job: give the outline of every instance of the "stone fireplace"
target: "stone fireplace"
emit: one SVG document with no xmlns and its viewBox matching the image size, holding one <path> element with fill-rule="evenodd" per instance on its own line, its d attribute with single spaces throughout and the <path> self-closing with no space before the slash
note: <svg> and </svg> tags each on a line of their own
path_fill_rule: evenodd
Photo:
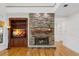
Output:
<svg viewBox="0 0 79 59">
<path fill-rule="evenodd" d="M 29 26 L 30 31 L 29 29 L 30 33 L 29 46 L 33 47 L 37 46 L 38 48 L 39 46 L 42 47 L 48 46 L 47 47 L 51 46 L 51 48 L 54 44 L 54 14 L 52 13 L 30 13 L 29 19 L 30 17 Z"/>
<path fill-rule="evenodd" d="M 53 34 L 51 32 L 47 33 L 46 32 L 42 33 L 44 32 L 38 33 L 34 33 L 33 31 L 32 35 L 32 39 L 30 41 L 30 45 L 42 45 L 40 46 L 47 45 L 53 45 L 54 43 L 54 37 L 52 36 Z"/>
</svg>

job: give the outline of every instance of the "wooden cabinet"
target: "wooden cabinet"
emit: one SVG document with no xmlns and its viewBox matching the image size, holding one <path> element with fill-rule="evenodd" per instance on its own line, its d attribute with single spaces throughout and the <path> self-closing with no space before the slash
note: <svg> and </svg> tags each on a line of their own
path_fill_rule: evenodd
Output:
<svg viewBox="0 0 79 59">
<path fill-rule="evenodd" d="M 28 33 L 28 28 L 27 30 L 28 26 L 28 19 L 26 18 L 9 18 L 9 26 L 10 24 L 9 33 L 9 47 L 26 47 L 27 45 L 28 35 L 27 37 Z"/>
</svg>

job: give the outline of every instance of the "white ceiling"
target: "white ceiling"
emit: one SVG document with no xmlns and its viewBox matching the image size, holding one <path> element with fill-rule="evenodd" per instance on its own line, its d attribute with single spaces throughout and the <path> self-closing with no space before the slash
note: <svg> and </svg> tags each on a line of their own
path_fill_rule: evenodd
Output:
<svg viewBox="0 0 79 59">
<path fill-rule="evenodd" d="M 53 3 L 7 3 L 1 4 L 0 2 L 0 15 L 7 13 L 18 13 L 16 12 L 20 13 L 21 11 L 21 13 L 25 12 L 23 13 L 28 12 L 35 12 L 33 11 L 38 12 L 38 11 L 41 12 L 48 12 L 46 11 L 56 13 L 56 16 L 69 16 L 73 14 L 78 12 L 79 10 L 79 3 L 59 3 L 61 4 L 55 3 L 57 4 Z M 68 4 L 68 6 L 66 7 L 62 7 L 66 4 Z M 40 9 L 41 7 L 41 11 Z M 28 7 L 28 8 L 27 9 L 27 7 Z M 31 9 L 31 7 L 32 7 L 32 8 Z"/>
<path fill-rule="evenodd" d="M 0 15 L 4 15 L 8 13 L 28 13 L 32 12 L 30 13 L 35 12 L 39 12 L 37 13 L 41 12 L 39 13 L 44 12 L 48 12 L 46 13 L 50 12 L 49 13 L 53 12 L 53 14 L 56 9 L 55 6 L 57 5 L 54 3 L 0 3 Z"/>
<path fill-rule="evenodd" d="M 29 11 L 29 9 L 30 9 L 30 11 L 33 10 L 33 8 L 31 8 L 31 7 L 35 7 L 34 9 L 36 8 L 37 9 L 36 7 L 40 7 L 38 9 L 40 9 L 42 7 L 43 7 L 42 10 L 39 10 L 41 12 L 41 11 L 45 11 L 46 12 L 48 10 L 48 12 L 52 12 L 55 13 L 55 11 L 57 16 L 69 16 L 71 15 L 78 12 L 79 11 L 79 3 L 60 3 L 59 5 L 58 3 L 7 3 L 7 4 L 5 4 L 7 8 L 7 12 L 10 12 L 10 13 L 13 12 L 13 13 L 16 11 L 18 12 L 20 11 L 20 12 L 24 12 L 24 11 L 22 11 L 22 9 L 24 10 L 23 7 L 25 7 L 26 8 L 26 11 L 25 12 L 27 11 Z M 65 4 L 68 4 L 68 6 L 67 7 L 64 7 Z M 16 10 L 16 8 L 19 9 L 18 11 Z M 22 7 L 22 8 L 19 9 L 19 7 Z M 48 8 L 52 10 L 48 10 Z M 10 10 L 13 10 L 13 11 L 10 11 Z M 26 7 L 28 7 L 27 9 Z M 35 12 L 37 12 L 34 10 Z M 30 8 L 29 7 L 30 7 Z M 21 11 L 20 10 L 21 10 Z M 33 12 L 33 11 L 32 12 Z"/>
<path fill-rule="evenodd" d="M 56 10 L 59 5 L 60 4 L 52 3 L 8 3 L 6 4 L 5 5 L 6 9 L 6 13 L 55 13 Z"/>
<path fill-rule="evenodd" d="M 59 7 L 57 8 L 56 13 L 57 16 L 69 16 L 75 13 L 79 12 L 79 3 L 61 3 Z M 68 6 L 66 7 L 62 7 L 66 4 L 68 4 Z"/>
<path fill-rule="evenodd" d="M 36 6 L 34 7 L 38 6 L 37 7 L 41 6 L 42 8 L 42 6 L 47 7 L 51 7 L 55 6 L 55 3 L 6 3 L 5 5 L 8 7 L 32 7 Z"/>
</svg>

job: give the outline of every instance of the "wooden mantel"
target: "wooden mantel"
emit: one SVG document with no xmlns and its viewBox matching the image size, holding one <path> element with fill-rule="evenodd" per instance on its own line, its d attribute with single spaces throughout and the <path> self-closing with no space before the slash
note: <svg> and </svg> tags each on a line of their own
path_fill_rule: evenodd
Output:
<svg viewBox="0 0 79 59">
<path fill-rule="evenodd" d="M 34 33 L 51 33 L 52 31 L 52 29 L 50 28 L 36 28 L 31 30 L 33 34 Z"/>
</svg>

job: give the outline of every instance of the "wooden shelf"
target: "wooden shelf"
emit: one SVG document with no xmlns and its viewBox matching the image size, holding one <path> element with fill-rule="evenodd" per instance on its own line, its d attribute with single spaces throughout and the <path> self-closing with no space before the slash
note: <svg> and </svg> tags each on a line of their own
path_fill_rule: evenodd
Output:
<svg viewBox="0 0 79 59">
<path fill-rule="evenodd" d="M 19 28 L 17 29 L 25 29 L 26 27 L 26 20 L 11 20 L 11 28 L 15 29 Z"/>
<path fill-rule="evenodd" d="M 33 29 L 31 30 L 33 34 L 34 33 L 48 33 L 52 32 L 52 29 L 48 28 L 48 29 L 37 28 L 39 29 Z"/>
</svg>

